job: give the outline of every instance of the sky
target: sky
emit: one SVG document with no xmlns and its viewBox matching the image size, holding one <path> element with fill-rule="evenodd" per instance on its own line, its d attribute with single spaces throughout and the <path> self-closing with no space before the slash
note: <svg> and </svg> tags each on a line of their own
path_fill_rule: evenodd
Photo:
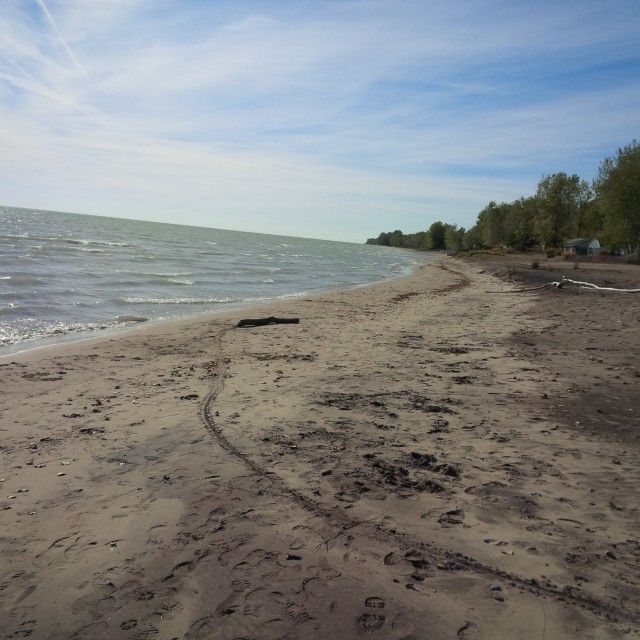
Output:
<svg viewBox="0 0 640 640">
<path fill-rule="evenodd" d="M 489 201 L 508 202 L 534 193 L 541 176 L 562 171 L 592 181 L 602 160 L 640 136 L 640 7 L 635 0 L 139 0 L 1 0 L 0 5 L 0 203 L 4 205 L 354 242 L 397 229 L 407 233 L 426 230 L 435 220 L 470 228 Z"/>
</svg>

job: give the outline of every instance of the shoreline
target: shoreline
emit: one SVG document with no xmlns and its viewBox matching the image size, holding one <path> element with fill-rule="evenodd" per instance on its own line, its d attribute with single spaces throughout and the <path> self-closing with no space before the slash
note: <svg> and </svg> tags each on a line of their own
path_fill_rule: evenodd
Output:
<svg viewBox="0 0 640 640">
<path fill-rule="evenodd" d="M 168 322 L 177 322 L 226 314 L 232 314 L 246 310 L 259 309 L 264 305 L 284 303 L 303 297 L 373 286 L 409 276 L 423 265 L 437 257 L 435 255 L 430 258 L 425 257 L 424 252 L 417 254 L 414 264 L 407 267 L 410 272 L 382 278 L 368 283 L 352 285 L 348 287 L 293 294 L 265 300 L 230 303 L 228 307 L 222 310 L 202 311 L 195 313 L 173 317 L 153 318 L 147 318 L 141 321 L 135 321 L 124 326 L 117 324 L 103 328 L 97 328 L 85 331 L 72 331 L 62 334 L 27 340 L 9 345 L 0 345 L 0 362 L 6 357 L 52 346 L 102 338 L 137 330 L 141 327 Z"/>
<path fill-rule="evenodd" d="M 516 287 L 491 275 L 496 265 L 441 257 L 404 277 L 353 289 L 320 293 L 258 307 L 260 315 L 296 315 L 301 323 L 239 329 L 234 326 L 247 309 L 138 327 L 119 335 L 56 345 L 0 358 L 3 381 L 3 458 L 0 509 L 4 534 L 0 552 L 0 636 L 42 638 L 267 638 L 340 637 L 423 638 L 497 639 L 586 637 L 618 639 L 640 631 L 636 568 L 640 559 L 636 498 L 640 471 L 635 408 L 639 376 L 625 343 L 638 344 L 637 299 L 627 301 L 611 327 L 611 298 L 559 291 L 524 295 L 488 295 L 487 290 L 513 291 Z"/>
</svg>

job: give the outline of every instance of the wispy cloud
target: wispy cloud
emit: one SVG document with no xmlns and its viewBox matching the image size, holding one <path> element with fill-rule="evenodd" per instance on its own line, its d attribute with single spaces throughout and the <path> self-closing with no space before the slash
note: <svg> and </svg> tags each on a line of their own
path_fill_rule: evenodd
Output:
<svg viewBox="0 0 640 640">
<path fill-rule="evenodd" d="M 54 19 L 46 5 L 44 0 L 36 0 L 36 1 L 56 35 L 60 44 L 78 71 L 84 74 L 84 70 L 82 66 L 60 31 Z"/>
<path fill-rule="evenodd" d="M 635 4 L 626 0 L 553 3 L 547 0 L 525 6 L 500 0 L 389 3 L 383 0 L 356 0 L 344 2 L 223 1 L 214 3 L 185 3 L 178 0 L 6 0 L 0 6 L 0 136 L 5 151 L 0 162 L 4 203 L 9 204 L 171 221 L 176 217 L 192 224 L 360 240 L 392 227 L 415 232 L 439 218 L 469 226 L 489 199 L 511 199 L 533 192 L 541 173 L 564 170 L 592 178 L 601 159 L 637 136 L 640 108 L 640 42 Z"/>
</svg>

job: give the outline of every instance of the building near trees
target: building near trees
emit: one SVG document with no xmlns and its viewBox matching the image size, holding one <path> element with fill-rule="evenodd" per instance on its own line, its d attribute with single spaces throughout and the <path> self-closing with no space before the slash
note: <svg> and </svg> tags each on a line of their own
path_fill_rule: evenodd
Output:
<svg viewBox="0 0 640 640">
<path fill-rule="evenodd" d="M 579 255 L 593 255 L 599 253 L 602 249 L 599 240 L 592 238 L 577 238 L 566 241 L 563 245 L 563 252 Z"/>
</svg>

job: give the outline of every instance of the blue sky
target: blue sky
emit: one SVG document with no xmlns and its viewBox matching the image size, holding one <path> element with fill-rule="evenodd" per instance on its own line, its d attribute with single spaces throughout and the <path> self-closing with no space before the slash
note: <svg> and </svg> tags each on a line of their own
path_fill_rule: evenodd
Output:
<svg viewBox="0 0 640 640">
<path fill-rule="evenodd" d="M 563 171 L 591 181 L 603 159 L 640 136 L 640 10 L 637 0 L 312 0 L 1 0 L 0 13 L 0 204 L 270 233 L 361 242 L 379 232 L 400 229 L 407 233 L 425 229 L 437 219 L 470 228 L 489 200 L 506 201 L 533 194 L 541 175 Z"/>
</svg>

